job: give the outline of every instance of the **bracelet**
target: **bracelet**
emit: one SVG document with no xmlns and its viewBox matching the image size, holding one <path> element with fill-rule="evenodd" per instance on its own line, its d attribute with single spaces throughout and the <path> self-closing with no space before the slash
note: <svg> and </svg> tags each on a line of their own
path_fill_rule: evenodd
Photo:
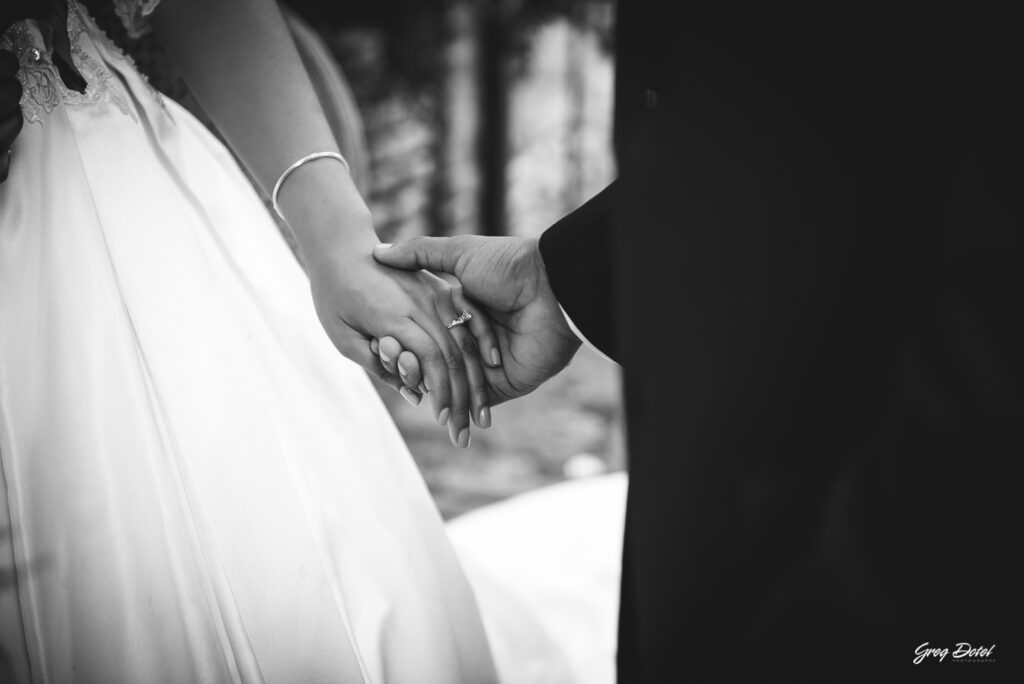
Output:
<svg viewBox="0 0 1024 684">
<path fill-rule="evenodd" d="M 346 171 L 350 171 L 350 167 L 346 159 L 340 154 L 336 152 L 326 151 L 309 154 L 299 159 L 288 167 L 280 176 L 276 182 L 272 194 L 272 205 L 274 210 L 281 219 L 285 220 L 278 203 L 278 196 L 283 183 L 290 174 L 306 163 L 323 158 L 329 158 L 339 160 L 344 166 Z"/>
</svg>

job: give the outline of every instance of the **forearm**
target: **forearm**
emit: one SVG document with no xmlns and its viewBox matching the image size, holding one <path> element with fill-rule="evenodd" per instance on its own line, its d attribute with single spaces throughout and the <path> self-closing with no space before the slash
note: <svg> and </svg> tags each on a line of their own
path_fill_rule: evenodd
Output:
<svg viewBox="0 0 1024 684">
<path fill-rule="evenodd" d="M 268 196 L 281 173 L 296 160 L 314 151 L 337 151 L 337 144 L 275 0 L 171 0 L 160 5 L 153 19 L 157 35 L 197 98 L 239 158 Z M 280 192 L 279 205 L 295 236 L 302 259 L 307 263 L 344 253 L 366 254 L 376 241 L 368 210 L 344 166 L 333 160 L 325 159 L 306 164 L 290 175 Z"/>
</svg>

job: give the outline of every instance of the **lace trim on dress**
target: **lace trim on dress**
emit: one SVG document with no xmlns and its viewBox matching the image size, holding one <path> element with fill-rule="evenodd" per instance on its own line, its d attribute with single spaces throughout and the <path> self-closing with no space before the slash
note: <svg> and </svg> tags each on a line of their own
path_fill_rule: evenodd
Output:
<svg viewBox="0 0 1024 684">
<path fill-rule="evenodd" d="M 113 0 L 115 12 L 122 22 L 131 38 L 138 38 L 152 30 L 148 17 L 155 11 L 161 0 Z"/>
<path fill-rule="evenodd" d="M 103 47 L 110 57 L 128 64 L 147 87 L 151 94 L 159 103 L 161 107 L 165 107 L 162 94 L 151 84 L 148 76 L 139 68 L 133 57 L 122 50 L 106 33 L 84 9 L 81 13 L 83 22 L 89 23 L 93 39 Z M 150 13 L 161 0 L 153 0 Z"/>
<path fill-rule="evenodd" d="M 84 22 L 89 22 L 90 34 L 102 40 L 104 47 L 115 57 L 131 65 L 133 61 L 111 42 L 91 21 L 74 0 L 69 0 L 68 29 L 73 62 L 87 82 L 85 94 L 68 89 L 64 84 L 46 49 L 41 36 L 34 23 L 27 20 L 16 23 L 0 38 L 0 48 L 9 50 L 17 56 L 21 65 L 17 76 L 23 88 L 23 94 L 20 102 L 25 120 L 31 123 L 43 123 L 45 117 L 61 104 L 72 107 L 88 104 L 111 104 L 134 120 L 138 121 L 124 87 L 103 62 L 87 51 L 81 44 L 81 36 L 88 30 Z"/>
</svg>

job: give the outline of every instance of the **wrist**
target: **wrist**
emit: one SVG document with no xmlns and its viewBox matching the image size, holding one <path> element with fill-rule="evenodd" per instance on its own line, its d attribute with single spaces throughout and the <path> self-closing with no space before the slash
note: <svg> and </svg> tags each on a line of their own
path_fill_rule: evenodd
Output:
<svg viewBox="0 0 1024 684">
<path fill-rule="evenodd" d="M 373 227 L 372 215 L 344 165 L 333 159 L 318 159 L 294 170 L 283 183 L 278 194 L 280 212 L 295 239 L 301 261 L 309 268 L 323 262 L 335 264 L 340 259 L 369 255 L 373 246 L 379 242 Z"/>
<path fill-rule="evenodd" d="M 534 299 L 545 302 L 550 306 L 561 309 L 547 273 L 547 269 L 540 246 L 538 238 L 524 238 L 526 260 L 530 265 L 530 270 L 534 275 Z"/>
<path fill-rule="evenodd" d="M 550 282 L 539 239 L 530 237 L 526 241 L 526 251 L 530 260 L 535 264 L 534 268 L 537 275 L 535 299 L 544 303 L 551 311 L 555 331 L 572 346 L 574 351 L 587 341 L 559 301 Z"/>
</svg>

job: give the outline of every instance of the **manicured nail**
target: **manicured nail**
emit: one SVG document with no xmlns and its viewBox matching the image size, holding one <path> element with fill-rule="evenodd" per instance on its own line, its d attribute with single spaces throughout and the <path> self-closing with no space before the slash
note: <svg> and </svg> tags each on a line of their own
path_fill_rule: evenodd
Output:
<svg viewBox="0 0 1024 684">
<path fill-rule="evenodd" d="M 399 363 L 398 361 L 397 366 L 400 376 L 405 377 L 408 375 L 408 371 L 403 366 L 400 361 Z"/>
<path fill-rule="evenodd" d="M 480 409 L 479 414 L 479 418 L 478 423 L 481 428 L 489 428 L 491 425 L 491 415 L 490 410 L 488 406 L 485 406 Z"/>
<path fill-rule="evenodd" d="M 420 392 L 424 394 L 426 394 L 428 391 L 424 381 L 421 381 L 421 382 L 418 387 Z"/>
<path fill-rule="evenodd" d="M 373 338 L 370 342 L 371 351 L 376 355 L 379 351 L 379 342 L 377 338 Z"/>
<path fill-rule="evenodd" d="M 393 245 L 393 243 L 379 243 L 376 248 L 385 249 L 390 249 Z"/>
<path fill-rule="evenodd" d="M 499 366 L 501 362 L 499 353 L 497 348 L 491 348 L 490 354 L 491 362 L 493 366 Z"/>
<path fill-rule="evenodd" d="M 379 353 L 380 358 L 382 362 L 382 363 L 386 364 L 390 361 L 390 357 L 388 356 L 381 350 Z"/>
<path fill-rule="evenodd" d="M 418 406 L 422 400 L 421 396 L 412 390 L 406 387 L 402 387 L 399 391 L 402 397 L 413 406 Z"/>
<path fill-rule="evenodd" d="M 447 425 L 449 416 L 449 410 L 446 406 L 438 415 L 437 420 L 439 425 Z"/>
<path fill-rule="evenodd" d="M 470 432 L 468 428 L 463 428 L 459 433 L 457 441 L 457 445 L 461 448 L 467 448 L 470 444 Z"/>
</svg>

